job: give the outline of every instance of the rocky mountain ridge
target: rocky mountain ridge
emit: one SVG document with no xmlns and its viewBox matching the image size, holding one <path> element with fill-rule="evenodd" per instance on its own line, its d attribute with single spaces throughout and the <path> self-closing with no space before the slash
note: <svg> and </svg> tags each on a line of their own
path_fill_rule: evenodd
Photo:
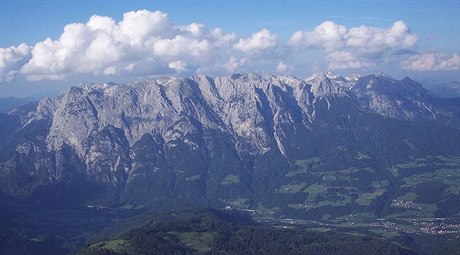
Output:
<svg viewBox="0 0 460 255">
<path fill-rule="evenodd" d="M 84 84 L 79 87 L 73 87 L 65 93 L 54 99 L 48 98 L 40 102 L 32 118 L 28 118 L 28 122 L 51 117 L 52 122 L 47 141 L 50 150 L 56 150 L 64 143 L 70 144 L 83 156 L 83 143 L 94 129 L 99 131 L 108 125 L 123 129 L 130 145 L 137 141 L 146 133 L 154 134 L 167 129 L 181 115 L 186 115 L 197 120 L 208 128 L 224 130 L 238 137 L 245 137 L 250 133 L 263 133 L 263 131 L 254 127 L 254 123 L 263 118 L 262 114 L 258 107 L 265 103 L 272 109 L 280 108 L 276 96 L 281 93 L 291 96 L 301 111 L 303 124 L 307 125 L 312 122 L 315 102 L 327 96 L 347 96 L 357 100 L 361 108 L 367 108 L 382 116 L 405 120 L 419 120 L 438 119 L 448 115 L 451 121 L 457 117 L 455 112 L 444 111 L 432 101 L 435 101 L 420 84 L 408 78 L 399 81 L 382 76 L 367 76 L 357 80 L 352 80 L 330 74 L 317 74 L 305 80 L 284 76 L 262 76 L 249 73 L 214 79 L 204 76 L 195 76 L 187 78 L 171 78 L 126 84 Z M 266 121 L 277 123 L 292 120 L 292 115 L 286 120 L 280 119 L 279 114 L 283 109 L 273 112 L 273 121 Z M 263 152 L 265 146 L 254 141 L 253 147 Z M 253 112 L 243 113 L 243 109 Z M 266 134 L 260 134 L 263 138 Z"/>
<path fill-rule="evenodd" d="M 106 185 L 116 190 L 116 199 L 135 204 L 142 200 L 156 201 L 165 196 L 216 203 L 236 195 L 254 198 L 270 184 L 275 173 L 294 165 L 296 160 L 326 153 L 333 147 L 358 148 L 366 135 L 374 136 L 375 129 L 387 126 L 387 130 L 399 129 L 401 125 L 407 134 L 415 121 L 432 121 L 453 132 L 458 131 L 460 121 L 460 106 L 454 101 L 441 100 L 431 96 L 420 84 L 408 78 L 399 81 L 385 75 L 351 76 L 345 78 L 328 73 L 315 75 L 307 79 L 247 73 L 214 78 L 201 75 L 184 78 L 168 78 L 123 84 L 85 84 L 72 88 L 55 98 L 47 98 L 39 102 L 36 108 L 17 109 L 8 115 L 2 115 L 2 158 L 0 164 L 0 177 L 3 193 L 13 196 L 26 197 L 43 188 L 72 181 L 78 176 L 97 184 Z M 425 147 L 403 136 L 401 155 L 419 153 Z"/>
</svg>

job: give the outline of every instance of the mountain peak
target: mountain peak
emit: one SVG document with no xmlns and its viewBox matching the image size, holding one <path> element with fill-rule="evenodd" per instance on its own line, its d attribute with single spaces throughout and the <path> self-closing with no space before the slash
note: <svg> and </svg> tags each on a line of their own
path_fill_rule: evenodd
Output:
<svg viewBox="0 0 460 255">
<path fill-rule="evenodd" d="M 338 76 L 331 71 L 327 71 L 324 75 L 331 79 L 336 79 Z"/>
<path fill-rule="evenodd" d="M 384 72 L 380 72 L 376 74 L 376 77 L 381 77 L 386 78 L 391 80 L 395 80 L 394 79 L 390 74 Z"/>
<path fill-rule="evenodd" d="M 317 81 L 330 79 L 331 80 L 336 79 L 337 77 L 335 74 L 329 71 L 327 72 L 319 72 L 312 75 L 305 80 L 310 81 Z"/>
<path fill-rule="evenodd" d="M 346 79 L 346 80 L 350 82 L 357 82 L 362 76 L 359 74 L 350 74 L 344 78 Z"/>
<path fill-rule="evenodd" d="M 306 82 L 312 85 L 312 92 L 315 97 L 321 96 L 334 95 L 332 94 L 340 95 L 344 95 L 347 90 L 352 86 L 352 83 L 341 76 L 336 75 L 331 72 L 324 73 L 318 73 L 306 79 Z"/>
</svg>

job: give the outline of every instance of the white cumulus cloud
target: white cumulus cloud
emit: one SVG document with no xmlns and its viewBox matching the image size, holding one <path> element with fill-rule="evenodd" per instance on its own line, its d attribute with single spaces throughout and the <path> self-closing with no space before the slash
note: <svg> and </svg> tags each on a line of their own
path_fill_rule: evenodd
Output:
<svg viewBox="0 0 460 255">
<path fill-rule="evenodd" d="M 288 67 L 285 63 L 281 62 L 279 62 L 276 68 L 276 71 L 280 73 L 282 73 L 286 71 L 287 71 Z"/>
<path fill-rule="evenodd" d="M 396 21 L 391 28 L 386 29 L 364 26 L 350 28 L 344 39 L 347 46 L 356 48 L 366 52 L 380 52 L 388 50 L 410 49 L 417 43 L 417 37 L 403 21 Z"/>
<path fill-rule="evenodd" d="M 68 24 L 58 39 L 54 40 L 50 38 L 37 43 L 26 51 L 22 50 L 25 46 L 10 47 L 2 50 L 2 70 L 2 80 L 12 80 L 14 74 L 20 73 L 30 80 L 55 80 L 62 79 L 74 74 L 107 75 L 141 75 L 164 74 L 168 72 L 175 72 L 194 71 L 220 65 L 222 60 L 227 58 L 233 54 L 233 46 L 237 43 L 238 37 L 234 34 L 224 33 L 222 29 L 218 28 L 207 30 L 203 24 L 193 23 L 186 25 L 175 25 L 166 14 L 159 11 L 138 10 L 125 13 L 122 20 L 118 22 L 109 17 L 93 15 L 86 24 L 80 23 Z M 266 39 L 262 33 L 261 48 L 268 47 Z M 277 36 L 269 33 L 269 38 Z"/>
<path fill-rule="evenodd" d="M 157 11 L 152 12 L 147 10 L 140 10 L 128 12 L 123 15 L 123 19 L 118 25 L 119 34 L 122 36 L 128 36 L 131 44 L 134 45 L 141 45 L 147 40 L 157 37 L 163 37 L 171 34 L 173 29 L 173 25 L 169 19 L 167 14 Z"/>
<path fill-rule="evenodd" d="M 460 53 L 455 53 L 451 56 L 447 56 L 442 54 L 432 53 L 421 54 L 412 56 L 407 59 L 403 64 L 404 68 L 409 70 L 424 71 L 460 71 Z"/>
<path fill-rule="evenodd" d="M 59 80 L 74 76 L 143 76 L 198 73 L 219 74 L 231 72 L 254 71 L 283 73 L 287 71 L 307 71 L 308 63 L 312 63 L 333 69 L 356 69 L 378 66 L 379 61 L 391 65 L 393 61 L 398 61 L 395 65 L 411 70 L 459 70 L 459 53 L 449 56 L 436 53 L 421 54 L 411 56 L 401 64 L 401 54 L 413 54 L 418 38 L 403 21 L 397 21 L 387 28 L 380 28 L 368 26 L 347 27 L 332 21 L 325 21 L 310 31 L 296 31 L 285 44 L 279 40 L 278 35 L 265 28 L 246 37 L 224 31 L 220 28 L 208 28 L 203 24 L 195 22 L 188 24 L 176 24 L 167 14 L 160 11 L 139 10 L 126 12 L 121 20 L 117 21 L 110 17 L 95 15 L 91 16 L 86 23 L 74 23 L 66 25 L 58 38 L 48 38 L 33 45 L 22 44 L 6 48 L 0 48 L 0 83 L 9 82 L 19 77 L 29 80 Z"/>
<path fill-rule="evenodd" d="M 298 31 L 293 34 L 289 40 L 288 45 L 292 46 L 303 47 L 310 47 L 323 48 L 328 51 L 340 48 L 344 45 L 345 41 L 344 39 L 348 31 L 348 30 L 345 26 L 339 25 L 331 21 L 326 21 L 319 25 L 312 31 Z"/>
<path fill-rule="evenodd" d="M 236 71 L 247 62 L 247 59 L 243 58 L 244 59 L 238 59 L 232 56 L 224 66 L 225 70 L 232 72 L 234 72 Z"/>
<path fill-rule="evenodd" d="M 186 71 L 187 65 L 188 64 L 184 62 L 179 60 L 180 61 L 174 61 L 169 63 L 168 66 L 173 69 L 174 69 L 179 72 L 181 72 Z"/>
<path fill-rule="evenodd" d="M 326 57 L 327 62 L 328 60 L 329 66 L 328 64 L 328 69 L 334 70 L 339 69 L 355 69 L 366 68 L 372 66 L 372 63 L 369 62 L 365 60 L 363 60 L 353 54 L 353 53 L 345 51 L 333 51 L 335 52 L 328 53 Z"/>
<path fill-rule="evenodd" d="M 188 57 L 193 58 L 200 59 L 201 57 L 206 58 L 206 55 L 211 53 L 212 47 L 211 43 L 207 39 L 199 40 L 179 35 L 174 38 L 170 39 L 164 39 L 158 40 L 153 43 L 153 52 L 155 56 L 163 57 L 169 59 L 184 57 Z"/>
<path fill-rule="evenodd" d="M 380 28 L 362 25 L 362 26 L 348 28 L 332 21 L 326 21 L 319 25 L 312 31 L 298 31 L 293 34 L 289 40 L 288 45 L 296 49 L 302 49 L 316 48 L 323 49 L 326 53 L 325 59 L 328 64 L 330 69 L 352 69 L 368 67 L 374 64 L 373 61 L 380 61 L 382 57 L 391 53 L 402 52 L 405 50 L 409 50 L 415 46 L 418 38 L 403 21 L 395 21 L 390 28 Z"/>
<path fill-rule="evenodd" d="M 6 48 L 0 48 L 0 83 L 8 82 L 14 79 L 18 73 L 23 64 L 29 60 L 30 56 L 30 47 L 24 43 L 17 46 Z"/>
<path fill-rule="evenodd" d="M 273 33 L 266 29 L 264 29 L 256 33 L 252 34 L 252 36 L 247 38 L 243 38 L 239 39 L 238 43 L 234 46 L 235 49 L 248 53 L 254 52 L 258 52 L 267 49 L 276 47 L 278 43 L 278 40 L 277 35 L 273 34 Z"/>
<path fill-rule="evenodd" d="M 296 47 L 311 47 L 322 48 L 328 51 L 333 51 L 345 48 L 353 48 L 363 50 L 377 50 L 381 51 L 389 49 L 407 49 L 413 47 L 417 41 L 417 37 L 403 21 L 397 21 L 393 23 L 392 27 L 388 28 L 379 28 L 368 26 L 353 27 L 349 28 L 331 21 L 326 21 L 319 25 L 312 31 L 298 31 L 293 34 L 289 40 L 288 45 Z"/>
</svg>

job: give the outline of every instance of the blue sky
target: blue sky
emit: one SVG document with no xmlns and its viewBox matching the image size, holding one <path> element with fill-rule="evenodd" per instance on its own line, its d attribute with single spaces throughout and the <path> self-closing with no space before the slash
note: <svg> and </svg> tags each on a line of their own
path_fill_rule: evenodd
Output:
<svg viewBox="0 0 460 255">
<path fill-rule="evenodd" d="M 388 72 L 396 76 L 429 77 L 458 80 L 460 56 L 460 0 L 427 1 L 320 1 L 282 0 L 260 1 L 210 1 L 84 0 L 37 0 L 1 0 L 0 17 L 1 78 L 0 97 L 11 95 L 20 96 L 60 89 L 81 82 L 98 82 L 136 80 L 166 75 L 188 75 L 196 73 L 205 73 L 211 75 L 224 75 L 234 72 L 253 72 L 286 74 L 304 77 L 314 72 L 331 70 L 341 74 L 356 73 Z M 88 22 L 92 15 L 108 16 L 113 23 L 96 19 L 90 26 Z M 94 26 L 98 22 L 111 28 L 95 31 Z M 127 27 L 130 21 L 134 27 L 139 34 L 131 33 Z M 80 22 L 79 27 L 66 25 Z M 143 31 L 137 31 L 139 27 L 145 27 Z M 144 9 L 148 12 L 134 12 Z M 83 41 L 78 44 L 68 42 Z M 121 25 L 126 18 L 125 26 Z"/>
</svg>

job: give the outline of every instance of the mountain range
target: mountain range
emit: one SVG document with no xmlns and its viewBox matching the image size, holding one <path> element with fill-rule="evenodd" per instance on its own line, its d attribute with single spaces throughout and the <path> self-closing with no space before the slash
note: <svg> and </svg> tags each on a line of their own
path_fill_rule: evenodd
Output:
<svg viewBox="0 0 460 255">
<path fill-rule="evenodd" d="M 28 196 L 41 189 L 71 182 L 78 177 L 116 191 L 117 197 L 112 203 L 124 202 L 138 204 L 155 200 L 166 196 L 216 202 L 231 199 L 233 192 L 241 193 L 248 199 L 266 192 L 266 179 L 295 166 L 296 160 L 333 157 L 336 161 L 343 157 L 343 167 L 347 160 L 356 158 L 354 154 L 366 154 L 370 161 L 382 160 L 389 162 L 429 152 L 456 154 L 459 148 L 460 106 L 458 99 L 440 99 L 430 96 L 420 84 L 408 78 L 399 81 L 382 75 L 338 77 L 330 73 L 316 75 L 304 80 L 283 76 L 265 76 L 249 73 L 213 79 L 205 76 L 195 76 L 187 78 L 169 78 L 126 84 L 85 84 L 71 89 L 57 97 L 41 100 L 37 105 L 20 108 L 7 115 L 2 114 L 2 158 L 1 167 L 2 193 L 13 196 Z M 368 142 L 380 145 L 370 147 Z"/>
<path fill-rule="evenodd" d="M 122 84 L 84 84 L 73 87 L 56 97 L 14 109 L 7 114 L 0 113 L 0 188 L 4 198 L 14 201 L 26 201 L 44 205 L 77 205 L 102 208 L 173 210 L 193 207 L 197 205 L 250 211 L 258 219 L 274 219 L 321 220 L 339 224 L 345 221 L 393 216 L 408 219 L 415 217 L 443 217 L 457 221 L 460 215 L 460 98 L 441 99 L 433 96 L 417 82 L 408 78 L 397 80 L 385 74 L 337 76 L 331 73 L 320 73 L 305 79 L 292 77 L 244 73 L 213 78 L 202 75 L 181 78 L 173 77 Z M 408 223 L 413 231 L 423 231 L 414 223 Z"/>
</svg>

